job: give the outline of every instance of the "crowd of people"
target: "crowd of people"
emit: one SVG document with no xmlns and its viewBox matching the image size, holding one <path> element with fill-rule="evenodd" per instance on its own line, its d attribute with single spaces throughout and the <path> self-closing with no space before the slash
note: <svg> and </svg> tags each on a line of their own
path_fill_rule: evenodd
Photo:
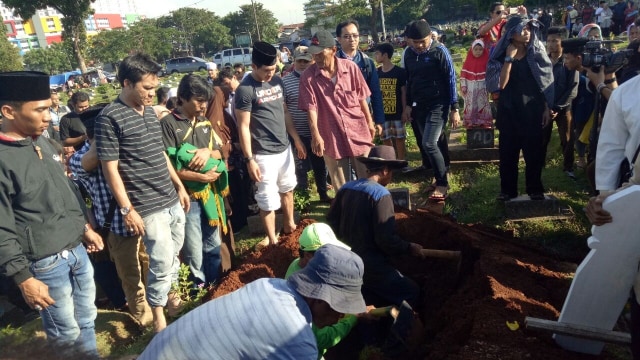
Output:
<svg viewBox="0 0 640 360">
<path fill-rule="evenodd" d="M 338 24 L 335 36 L 323 29 L 294 51 L 279 50 L 264 41 L 253 44 L 251 71 L 240 65 L 220 69 L 209 63 L 206 76 L 186 74 L 175 89 L 158 87 L 160 66 L 145 54 L 130 55 L 119 64 L 117 79 L 122 91 L 114 102 L 90 106 L 88 94 L 76 90 L 66 108 L 49 88 L 47 74 L 35 72 L 0 73 L 0 110 L 3 120 L 0 135 L 0 271 L 4 284 L 22 295 L 23 305 L 40 313 L 47 338 L 67 352 L 98 358 L 94 326 L 97 282 L 116 309 L 130 312 L 141 326 L 152 328 L 157 334 L 140 359 L 203 358 L 269 357 L 318 358 L 362 320 L 370 317 L 375 306 L 417 304 L 422 294 L 416 283 L 396 270 L 390 260 L 399 255 L 422 257 L 422 247 L 394 235 L 394 206 L 388 186 L 394 171 L 416 171 L 406 163 L 406 124 L 412 126 L 422 158 L 420 168 L 433 168 L 433 180 L 427 190 L 430 201 L 443 202 L 448 196 L 449 153 L 445 127 L 492 129 L 500 129 L 500 202 L 518 197 L 518 161 L 521 150 L 525 161 L 526 192 L 533 201 L 546 198 L 541 178 L 554 121 L 558 127 L 566 175 L 575 178 L 575 167 L 587 168 L 595 196 L 588 202 L 587 215 L 597 226 L 611 221 L 601 203 L 624 182 L 637 183 L 637 174 L 619 181 L 620 163 L 632 170 L 638 162 L 638 102 L 633 100 L 640 82 L 637 22 L 627 26 L 632 54 L 627 64 L 616 72 L 582 65 L 587 43 L 607 35 L 598 24 L 588 24 L 570 39 L 577 18 L 569 8 L 565 24 L 547 27 L 520 6 L 513 12 L 499 2 L 490 7 L 490 20 L 479 26 L 458 79 L 449 51 L 424 19 L 410 22 L 405 28 L 401 67 L 390 62 L 396 50 L 389 42 L 375 45 L 373 59 L 360 50 L 359 22 L 349 19 Z M 308 226 L 300 238 L 300 257 L 291 265 L 285 279 L 260 279 L 229 295 L 204 304 L 167 327 L 167 317 L 180 315 L 183 300 L 174 288 L 181 263 L 188 266 L 193 287 L 214 285 L 230 267 L 234 251 L 234 232 L 246 226 L 252 200 L 256 204 L 266 237 L 259 246 L 277 246 L 278 235 L 295 231 L 293 190 L 309 188 L 307 171 L 312 170 L 320 201 L 331 203 L 326 223 Z M 282 229 L 275 228 L 277 210 L 283 213 Z M 457 84 L 465 106 L 460 115 Z M 231 330 L 209 324 L 232 324 Z M 376 135 L 385 145 L 373 146 Z M 327 191 L 335 189 L 335 200 Z"/>
</svg>

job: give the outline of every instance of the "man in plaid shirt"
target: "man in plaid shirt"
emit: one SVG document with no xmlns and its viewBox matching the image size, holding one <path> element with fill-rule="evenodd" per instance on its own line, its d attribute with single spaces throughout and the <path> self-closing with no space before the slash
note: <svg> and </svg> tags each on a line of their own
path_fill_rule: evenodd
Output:
<svg viewBox="0 0 640 360">
<path fill-rule="evenodd" d="M 153 318 L 151 310 L 145 298 L 145 286 L 146 280 L 144 275 L 148 270 L 149 262 L 141 236 L 130 236 L 125 226 L 122 215 L 111 203 L 113 198 L 98 160 L 94 136 L 95 119 L 105 105 L 95 107 L 86 111 L 80 116 L 85 126 L 88 138 L 82 148 L 73 154 L 69 161 L 69 166 L 71 170 L 89 193 L 93 203 L 92 207 L 96 222 L 94 228 L 99 229 L 105 224 L 111 206 L 113 211 L 110 230 L 107 239 L 109 249 L 125 246 L 135 246 L 138 251 L 124 252 L 115 252 L 119 256 L 112 256 L 116 266 L 128 304 L 129 310 L 136 320 L 143 326 L 151 325 Z"/>
</svg>

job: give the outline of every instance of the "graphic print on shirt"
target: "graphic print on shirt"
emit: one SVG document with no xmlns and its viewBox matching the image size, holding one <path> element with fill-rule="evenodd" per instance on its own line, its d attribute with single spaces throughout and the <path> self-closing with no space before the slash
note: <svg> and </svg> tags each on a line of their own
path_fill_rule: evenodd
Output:
<svg viewBox="0 0 640 360">
<path fill-rule="evenodd" d="M 380 88 L 382 93 L 384 111 L 384 115 L 391 114 L 395 115 L 397 111 L 397 94 L 396 90 L 398 78 L 380 78 L 379 80 L 380 84 Z"/>
<path fill-rule="evenodd" d="M 267 89 L 256 89 L 257 104 L 261 104 L 269 102 L 274 101 L 283 97 L 283 90 L 281 85 L 276 85 L 271 88 Z"/>
</svg>

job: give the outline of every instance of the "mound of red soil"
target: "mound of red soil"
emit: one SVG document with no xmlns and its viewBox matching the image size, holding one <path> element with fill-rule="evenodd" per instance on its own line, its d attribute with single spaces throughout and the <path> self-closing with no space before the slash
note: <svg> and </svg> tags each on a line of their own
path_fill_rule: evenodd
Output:
<svg viewBox="0 0 640 360">
<path fill-rule="evenodd" d="M 447 217 L 422 211 L 414 212 L 396 212 L 397 233 L 404 238 L 430 249 L 459 250 L 462 254 L 461 262 L 441 259 L 417 259 L 408 256 L 394 259 L 397 268 L 420 285 L 424 296 L 420 307 L 416 309 L 424 326 L 422 339 L 409 353 L 403 355 L 404 359 L 570 359 L 619 359 L 625 357 L 626 348 L 607 346 L 602 356 L 594 357 L 565 351 L 555 345 L 549 333 L 527 331 L 524 327 L 524 318 L 528 316 L 552 320 L 557 318 L 569 288 L 576 265 L 559 261 L 529 248 L 518 245 L 515 239 L 481 225 L 461 225 Z M 298 238 L 303 228 L 314 220 L 303 220 L 294 233 L 279 239 L 279 244 L 248 255 L 237 269 L 233 270 L 207 296 L 207 300 L 226 294 L 259 277 L 283 277 L 289 264 L 298 254 Z M 354 359 L 354 349 L 335 349 L 326 354 L 326 359 Z M 505 323 L 518 321 L 520 328 L 511 331 Z"/>
<path fill-rule="evenodd" d="M 279 236 L 278 243 L 274 246 L 268 246 L 259 251 L 255 251 L 249 254 L 243 259 L 242 264 L 232 271 L 222 279 L 218 286 L 212 288 L 204 298 L 205 302 L 234 291 L 246 284 L 259 278 L 270 277 L 284 278 L 286 271 L 293 260 L 299 256 L 299 246 L 298 239 L 304 228 L 315 221 L 308 219 L 303 219 L 294 231 L 290 234 Z"/>
</svg>

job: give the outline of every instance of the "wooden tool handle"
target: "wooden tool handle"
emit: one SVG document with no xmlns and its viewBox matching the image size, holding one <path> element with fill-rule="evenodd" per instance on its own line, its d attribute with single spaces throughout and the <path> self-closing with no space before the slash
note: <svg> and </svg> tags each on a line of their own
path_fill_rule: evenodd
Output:
<svg viewBox="0 0 640 360">
<path fill-rule="evenodd" d="M 459 260 L 461 257 L 461 252 L 459 251 L 442 250 L 428 249 L 422 249 L 420 252 L 423 257 L 430 257 L 435 258 L 450 259 Z"/>
</svg>

